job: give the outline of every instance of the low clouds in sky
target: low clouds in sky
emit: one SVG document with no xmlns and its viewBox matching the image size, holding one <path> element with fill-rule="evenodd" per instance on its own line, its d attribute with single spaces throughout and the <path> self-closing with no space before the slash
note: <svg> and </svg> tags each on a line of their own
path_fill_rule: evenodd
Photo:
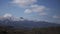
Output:
<svg viewBox="0 0 60 34">
<path fill-rule="evenodd" d="M 41 12 L 45 10 L 47 8 L 45 6 L 35 5 L 31 5 L 31 10 L 35 12 Z"/>
<path fill-rule="evenodd" d="M 33 4 L 38 1 L 36 0 L 13 0 L 12 3 L 14 3 L 22 7 L 25 7 Z"/>
<path fill-rule="evenodd" d="M 44 16 L 49 15 L 47 13 L 43 12 L 38 14 L 41 16 Z"/>
<path fill-rule="evenodd" d="M 12 0 L 13 1 L 10 3 L 14 4 L 18 5 L 18 6 L 23 8 L 24 10 L 25 8 L 24 13 L 25 14 L 29 14 L 29 15 L 34 13 L 40 16 L 48 16 L 48 13 L 45 11 L 49 11 L 51 9 L 47 7 L 46 6 L 37 4 L 38 2 L 38 0 Z"/>
<path fill-rule="evenodd" d="M 13 15 L 9 13 L 6 13 L 2 16 L 0 16 L 0 19 L 8 19 L 14 21 L 20 21 L 18 20 L 22 21 L 25 20 L 20 18 L 20 17 L 13 16 Z"/>
<path fill-rule="evenodd" d="M 29 14 L 33 12 L 38 13 L 40 15 L 47 15 L 45 12 L 48 8 L 44 6 L 40 5 L 31 5 L 30 8 L 25 10 L 24 13 Z"/>
<path fill-rule="evenodd" d="M 2 16 L 4 17 L 12 17 L 12 14 L 7 13 Z"/>
<path fill-rule="evenodd" d="M 27 9 L 23 12 L 27 14 L 33 13 L 32 12 L 32 10 L 28 9 Z"/>
<path fill-rule="evenodd" d="M 24 12 L 26 14 L 31 14 L 33 12 L 38 13 L 40 15 L 45 15 L 47 14 L 43 12 L 48 9 L 48 8 L 42 5 L 34 4 L 37 3 L 37 0 L 13 0 L 12 3 L 15 4 L 16 4 L 23 8 L 23 7 L 26 8 Z"/>
<path fill-rule="evenodd" d="M 54 15 L 53 18 L 60 18 L 60 16 L 58 16 Z"/>
</svg>

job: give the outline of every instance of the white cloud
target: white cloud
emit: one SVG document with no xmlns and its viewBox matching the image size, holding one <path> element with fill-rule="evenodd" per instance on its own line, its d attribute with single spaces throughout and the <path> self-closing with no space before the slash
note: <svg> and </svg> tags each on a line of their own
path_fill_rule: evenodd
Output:
<svg viewBox="0 0 60 34">
<path fill-rule="evenodd" d="M 27 14 L 29 14 L 33 12 L 29 9 L 27 9 L 23 12 Z"/>
<path fill-rule="evenodd" d="M 35 4 L 33 4 L 37 2 L 37 0 L 13 0 L 12 3 L 15 4 L 19 5 L 20 7 L 25 8 L 25 9 L 24 13 L 29 14 L 33 12 L 38 13 L 40 14 L 38 15 L 46 15 L 46 13 L 40 13 L 43 12 L 46 10 L 50 10 L 48 8 L 42 5 Z M 27 8 L 27 9 L 26 10 L 26 8 Z"/>
<path fill-rule="evenodd" d="M 13 16 L 12 14 L 8 13 L 5 14 L 1 17 L 0 15 L 0 19 L 8 19 L 14 21 L 22 21 L 25 20 L 20 18 L 20 17 Z"/>
<path fill-rule="evenodd" d="M 39 5 L 31 5 L 31 10 L 34 12 L 41 12 L 47 9 L 45 6 Z"/>
<path fill-rule="evenodd" d="M 44 11 L 48 9 L 47 7 L 40 5 L 31 5 L 30 8 L 27 9 L 23 12 L 29 14 L 33 12 L 38 13 L 40 15 L 47 15 Z"/>
<path fill-rule="evenodd" d="M 38 1 L 36 0 L 13 0 L 12 3 L 14 3 L 18 5 L 23 7 L 34 4 L 34 3 Z"/>
<path fill-rule="evenodd" d="M 60 18 L 60 16 L 58 16 L 54 15 L 53 18 Z"/>
<path fill-rule="evenodd" d="M 12 17 L 12 15 L 8 13 L 7 13 L 2 16 L 4 17 Z"/>
<path fill-rule="evenodd" d="M 39 14 L 41 17 L 41 15 L 44 16 L 48 14 L 44 12 Z"/>
</svg>

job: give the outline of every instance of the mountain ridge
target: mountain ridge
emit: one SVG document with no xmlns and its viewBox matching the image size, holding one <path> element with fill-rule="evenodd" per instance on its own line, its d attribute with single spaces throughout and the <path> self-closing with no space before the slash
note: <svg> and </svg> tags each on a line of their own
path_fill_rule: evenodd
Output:
<svg viewBox="0 0 60 34">
<path fill-rule="evenodd" d="M 20 20 L 16 21 L 11 20 L 11 17 L 7 18 L 9 19 L 5 19 L 1 20 L 0 18 L 0 25 L 13 26 L 19 28 L 24 28 L 25 27 L 30 28 L 37 27 L 35 28 L 40 27 L 48 27 L 52 26 L 57 27 L 55 26 L 60 26 L 60 24 L 53 23 L 44 21 L 37 21 L 27 20 L 22 17 L 21 18 Z"/>
</svg>

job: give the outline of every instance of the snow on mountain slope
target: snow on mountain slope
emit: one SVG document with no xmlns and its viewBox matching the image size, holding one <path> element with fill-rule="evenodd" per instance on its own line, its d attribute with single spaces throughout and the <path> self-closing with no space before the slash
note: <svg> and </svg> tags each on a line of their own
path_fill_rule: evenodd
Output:
<svg viewBox="0 0 60 34">
<path fill-rule="evenodd" d="M 0 16 L 0 25 L 12 26 L 19 27 L 23 27 L 21 28 L 26 27 L 30 28 L 37 27 L 43 27 L 56 26 L 60 26 L 60 24 L 53 23 L 42 21 L 34 21 L 26 19 L 25 19 L 22 17 L 16 17 L 10 16 L 6 17 Z"/>
</svg>

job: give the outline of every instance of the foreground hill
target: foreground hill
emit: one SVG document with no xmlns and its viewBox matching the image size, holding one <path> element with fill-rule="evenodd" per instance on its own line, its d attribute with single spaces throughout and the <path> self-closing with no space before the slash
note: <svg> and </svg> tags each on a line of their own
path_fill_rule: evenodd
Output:
<svg viewBox="0 0 60 34">
<path fill-rule="evenodd" d="M 8 26 L 0 26 L 0 34 L 60 34 L 60 26 L 54 27 L 50 27 L 46 28 L 48 27 L 40 28 L 32 28 L 32 30 L 20 29 L 10 28 L 8 28 L 13 26 L 6 27 Z"/>
</svg>

